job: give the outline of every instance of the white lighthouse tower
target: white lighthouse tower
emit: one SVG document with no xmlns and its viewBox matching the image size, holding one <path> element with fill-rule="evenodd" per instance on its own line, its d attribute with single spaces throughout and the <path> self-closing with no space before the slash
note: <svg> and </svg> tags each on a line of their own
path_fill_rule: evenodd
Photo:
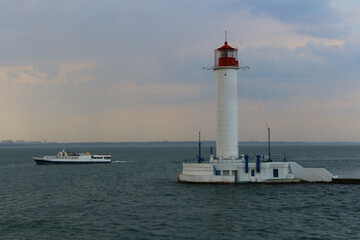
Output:
<svg viewBox="0 0 360 240">
<path fill-rule="evenodd" d="M 201 159 L 201 144 L 199 138 L 199 155 L 196 161 L 188 161 L 183 163 L 183 170 L 178 176 L 178 181 L 182 182 L 197 183 L 247 183 L 252 182 L 273 183 L 296 182 L 331 182 L 333 177 L 331 173 L 323 168 L 304 168 L 296 162 L 287 161 L 284 159 L 277 161 L 263 157 L 261 160 L 261 155 L 252 156 L 244 155 L 239 156 L 238 149 L 238 117 L 237 94 L 237 69 L 247 68 L 238 65 L 238 49 L 230 47 L 225 36 L 225 42 L 223 46 L 215 50 L 215 60 L 214 67 L 210 68 L 215 71 L 216 85 L 216 115 L 217 119 L 216 134 L 216 155 L 211 155 L 208 160 Z"/>
<path fill-rule="evenodd" d="M 214 69 L 216 77 L 216 115 L 217 119 L 216 134 L 216 158 L 221 159 L 238 159 L 238 118 L 237 95 L 237 71 L 239 67 L 237 56 L 238 52 L 236 48 L 231 47 L 226 40 L 223 46 L 215 50 L 215 61 L 213 69 Z"/>
</svg>

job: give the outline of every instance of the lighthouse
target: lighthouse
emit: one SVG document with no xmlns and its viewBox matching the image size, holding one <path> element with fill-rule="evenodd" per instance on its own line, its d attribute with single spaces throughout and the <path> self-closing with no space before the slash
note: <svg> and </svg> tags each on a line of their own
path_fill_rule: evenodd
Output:
<svg viewBox="0 0 360 240">
<path fill-rule="evenodd" d="M 239 66 L 238 57 L 238 50 L 229 45 L 225 36 L 225 44 L 219 48 L 215 49 L 214 67 L 209 68 L 215 71 L 216 85 L 216 155 L 211 154 L 209 159 L 201 159 L 201 144 L 199 135 L 199 154 L 197 160 L 186 160 L 182 165 L 182 171 L 178 176 L 178 182 L 197 183 L 272 183 L 317 182 L 331 182 L 333 178 L 332 174 L 324 168 L 305 168 L 296 162 L 283 160 L 279 161 L 275 161 L 261 153 L 254 156 L 249 156 L 246 152 L 239 156 L 238 149 L 238 117 L 237 94 L 237 71 L 240 69 L 248 69 L 248 67 Z"/>
<path fill-rule="evenodd" d="M 213 69 L 215 71 L 216 83 L 216 116 L 217 120 L 216 131 L 216 158 L 221 159 L 238 159 L 238 117 L 237 94 L 237 71 L 239 68 L 238 57 L 237 59 L 238 50 L 228 45 L 226 38 L 223 46 L 215 50 L 215 61 Z"/>
</svg>

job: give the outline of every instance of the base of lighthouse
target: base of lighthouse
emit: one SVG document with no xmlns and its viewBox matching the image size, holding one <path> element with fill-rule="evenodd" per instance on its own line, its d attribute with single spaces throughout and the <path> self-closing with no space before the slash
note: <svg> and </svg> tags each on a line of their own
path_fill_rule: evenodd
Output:
<svg viewBox="0 0 360 240">
<path fill-rule="evenodd" d="M 291 161 L 287 162 L 253 162 L 247 163 L 240 159 L 238 160 L 218 160 L 210 159 L 210 161 L 206 163 L 183 163 L 183 171 L 178 176 L 178 182 L 197 183 L 287 183 L 310 182 L 331 182 L 334 177 L 329 171 L 324 168 L 305 168 L 296 162 Z"/>
</svg>

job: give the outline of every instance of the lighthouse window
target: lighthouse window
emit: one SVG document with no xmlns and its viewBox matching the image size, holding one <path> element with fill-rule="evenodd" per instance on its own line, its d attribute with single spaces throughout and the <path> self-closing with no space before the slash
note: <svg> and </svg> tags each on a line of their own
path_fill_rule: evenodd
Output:
<svg viewBox="0 0 360 240">
<path fill-rule="evenodd" d="M 227 74 L 223 74 L 226 76 L 227 76 Z"/>
<path fill-rule="evenodd" d="M 278 177 L 278 169 L 273 169 L 273 175 L 274 179 L 276 177 Z"/>
</svg>

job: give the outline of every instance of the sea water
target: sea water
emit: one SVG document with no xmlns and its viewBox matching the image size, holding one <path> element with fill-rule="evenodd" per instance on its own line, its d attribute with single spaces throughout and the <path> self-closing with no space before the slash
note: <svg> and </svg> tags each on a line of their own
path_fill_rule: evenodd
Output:
<svg viewBox="0 0 360 240">
<path fill-rule="evenodd" d="M 0 148 L 0 239 L 360 239 L 360 185 L 320 184 L 283 184 L 279 185 L 251 184 L 209 185 L 177 183 L 177 174 L 182 171 L 181 161 L 197 154 L 197 146 L 146 146 L 124 147 L 88 147 L 84 146 L 67 149 L 76 152 L 107 153 L 112 152 L 113 160 L 112 164 L 66 165 L 35 165 L 32 156 L 53 155 L 61 149 L 54 147 L 42 147 Z M 339 177 L 349 177 L 360 178 L 360 145 L 327 145 L 323 144 L 287 145 L 280 144 L 272 147 L 273 154 L 281 157 L 285 154 L 288 160 L 294 160 L 307 167 L 325 167 Z M 241 152 L 251 155 L 266 152 L 266 146 L 241 146 Z M 209 147 L 204 147 L 204 157 L 210 153 Z"/>
</svg>

